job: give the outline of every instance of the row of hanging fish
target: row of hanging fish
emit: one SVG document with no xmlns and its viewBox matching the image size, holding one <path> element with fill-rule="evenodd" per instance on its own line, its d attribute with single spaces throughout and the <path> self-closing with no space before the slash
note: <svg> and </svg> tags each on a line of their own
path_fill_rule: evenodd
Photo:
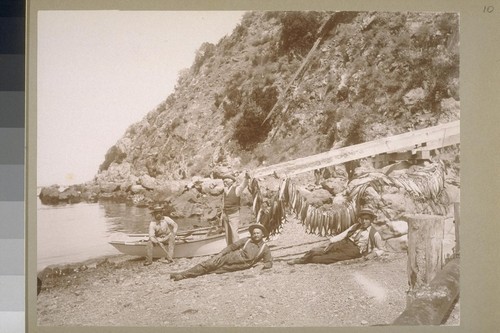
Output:
<svg viewBox="0 0 500 333">
<path fill-rule="evenodd" d="M 271 235 L 281 232 L 282 225 L 286 220 L 286 207 L 292 211 L 305 227 L 306 232 L 323 236 L 334 235 L 340 233 L 351 226 L 355 221 L 356 210 L 354 202 L 335 211 L 323 211 L 310 205 L 297 188 L 290 180 L 290 178 L 285 178 L 282 181 L 276 193 L 268 200 L 264 200 L 259 187 L 257 180 L 253 179 L 248 186 L 249 192 L 253 195 L 252 210 L 256 218 L 256 222 L 265 226 Z"/>
<path fill-rule="evenodd" d="M 277 234 L 281 231 L 283 222 L 286 220 L 286 214 L 284 205 L 279 199 L 278 194 L 273 195 L 269 200 L 264 200 L 264 199 L 261 193 L 259 185 L 255 177 L 250 183 L 248 187 L 249 191 L 252 195 L 253 198 L 252 203 L 252 211 L 256 218 L 256 222 L 261 224 L 266 227 L 270 236 Z"/>
<path fill-rule="evenodd" d="M 342 232 L 356 222 L 356 208 L 361 205 L 360 200 L 364 195 L 368 187 L 372 187 L 378 193 L 382 192 L 384 186 L 393 186 L 403 189 L 412 195 L 423 211 L 428 211 L 442 215 L 446 213 L 446 194 L 444 190 L 445 184 L 445 172 L 443 162 L 438 162 L 409 173 L 404 173 L 390 176 L 380 172 L 372 172 L 362 175 L 350 182 L 348 189 L 350 201 L 347 205 L 337 210 L 323 211 L 309 204 L 301 194 L 297 186 L 291 182 L 290 178 L 283 178 L 277 191 L 269 200 L 263 197 L 258 182 L 254 177 L 247 188 L 253 197 L 252 208 L 257 223 L 264 225 L 268 229 L 271 236 L 280 232 L 283 224 L 286 220 L 286 207 L 292 211 L 305 227 L 306 232 L 323 236 L 334 235 Z"/>
</svg>

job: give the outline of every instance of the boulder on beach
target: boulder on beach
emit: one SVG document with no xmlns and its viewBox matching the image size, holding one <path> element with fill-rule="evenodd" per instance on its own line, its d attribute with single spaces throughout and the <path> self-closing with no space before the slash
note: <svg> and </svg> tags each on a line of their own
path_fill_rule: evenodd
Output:
<svg viewBox="0 0 500 333">
<path fill-rule="evenodd" d="M 139 179 L 139 184 L 143 186 L 145 188 L 149 190 L 151 190 L 155 189 L 157 185 L 156 182 L 155 178 L 152 177 L 148 175 L 142 175 Z"/>
<path fill-rule="evenodd" d="M 41 193 L 40 191 L 39 197 L 43 205 L 44 204 L 50 204 L 54 205 L 59 203 L 59 186 L 57 185 L 53 185 L 51 186 L 42 188 Z"/>
<path fill-rule="evenodd" d="M 78 191 L 75 187 L 71 186 L 73 187 L 66 188 L 63 192 L 59 193 L 59 201 L 62 201 L 70 203 L 77 203 L 81 201 L 82 200 L 81 191 Z"/>
</svg>

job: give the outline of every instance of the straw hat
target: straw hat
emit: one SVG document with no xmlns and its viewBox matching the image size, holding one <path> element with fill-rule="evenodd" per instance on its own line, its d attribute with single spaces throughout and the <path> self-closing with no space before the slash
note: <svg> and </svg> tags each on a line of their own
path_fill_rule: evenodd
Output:
<svg viewBox="0 0 500 333">
<path fill-rule="evenodd" d="M 268 236 L 268 232 L 266 228 L 263 225 L 256 223 L 255 224 L 251 224 L 248 229 L 250 233 L 252 233 L 254 229 L 259 228 L 263 233 L 266 238 Z"/>
<path fill-rule="evenodd" d="M 363 209 L 361 209 L 358 214 L 358 217 L 366 216 L 367 215 L 372 219 L 376 217 L 376 215 L 371 209 L 365 208 Z"/>
</svg>

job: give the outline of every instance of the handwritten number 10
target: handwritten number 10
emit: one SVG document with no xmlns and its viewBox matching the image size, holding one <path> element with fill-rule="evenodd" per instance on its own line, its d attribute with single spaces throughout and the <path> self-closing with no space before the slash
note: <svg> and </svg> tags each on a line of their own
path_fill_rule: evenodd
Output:
<svg viewBox="0 0 500 333">
<path fill-rule="evenodd" d="M 494 10 L 494 6 L 484 6 L 483 8 L 483 12 L 486 13 L 492 13 Z"/>
</svg>

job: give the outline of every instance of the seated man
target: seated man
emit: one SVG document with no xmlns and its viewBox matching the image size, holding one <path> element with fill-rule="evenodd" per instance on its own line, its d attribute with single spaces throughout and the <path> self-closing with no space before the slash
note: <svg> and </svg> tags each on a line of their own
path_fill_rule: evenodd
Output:
<svg viewBox="0 0 500 333">
<path fill-rule="evenodd" d="M 372 230 L 371 225 L 376 216 L 372 210 L 368 209 L 361 209 L 358 215 L 358 222 L 347 229 L 343 232 L 331 238 L 329 244 L 325 247 L 316 247 L 307 252 L 303 257 L 286 262 L 291 265 L 298 264 L 315 263 L 328 264 L 340 261 L 359 258 L 372 252 L 374 245 L 374 234 L 375 230 Z"/>
<path fill-rule="evenodd" d="M 150 222 L 149 229 L 149 238 L 146 247 L 146 260 L 144 263 L 145 266 L 151 265 L 153 257 L 153 246 L 160 246 L 166 258 L 165 260 L 163 256 L 159 261 L 169 263 L 173 261 L 173 255 L 174 251 L 175 239 L 178 227 L 177 223 L 167 216 L 163 216 L 163 208 L 159 206 L 155 206 L 152 213 L 156 219 Z"/>
<path fill-rule="evenodd" d="M 271 251 L 265 243 L 262 238 L 267 237 L 268 233 L 265 227 L 259 224 L 253 224 L 249 226 L 249 230 L 251 237 L 241 239 L 223 249 L 220 253 L 205 261 L 185 271 L 171 274 L 170 278 L 176 281 L 187 278 L 193 278 L 202 275 L 212 273 L 220 273 L 232 271 L 248 269 L 255 265 L 258 261 L 262 260 L 264 264 L 263 269 L 268 269 L 272 267 L 272 260 Z"/>
</svg>

